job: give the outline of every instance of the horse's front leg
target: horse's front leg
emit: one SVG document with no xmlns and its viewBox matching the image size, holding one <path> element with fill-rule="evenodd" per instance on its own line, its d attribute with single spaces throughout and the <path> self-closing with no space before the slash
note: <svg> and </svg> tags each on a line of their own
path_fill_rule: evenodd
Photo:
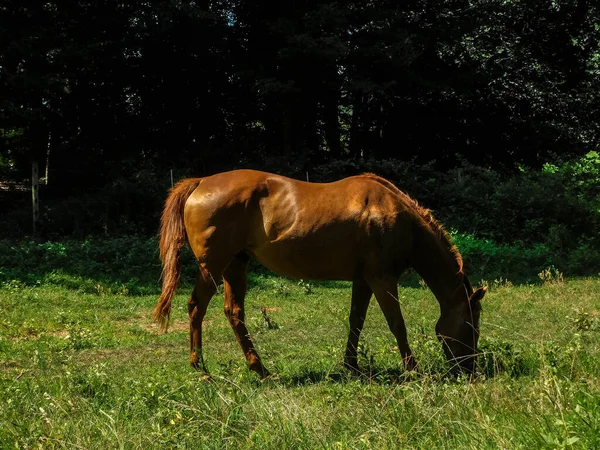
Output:
<svg viewBox="0 0 600 450">
<path fill-rule="evenodd" d="M 398 294 L 397 281 L 394 279 L 384 279 L 380 280 L 370 280 L 369 283 L 384 314 L 390 329 L 395 337 L 402 356 L 405 369 L 411 371 L 416 369 L 417 365 L 416 361 L 409 346 L 406 327 L 398 299 Z"/>
</svg>

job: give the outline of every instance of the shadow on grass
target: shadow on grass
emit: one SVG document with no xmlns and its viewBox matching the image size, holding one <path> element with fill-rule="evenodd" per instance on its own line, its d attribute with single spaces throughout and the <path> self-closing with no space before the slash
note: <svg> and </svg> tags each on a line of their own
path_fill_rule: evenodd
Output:
<svg viewBox="0 0 600 450">
<path fill-rule="evenodd" d="M 396 385 L 426 379 L 441 383 L 465 382 L 469 381 L 478 382 L 503 376 L 513 379 L 530 376 L 535 376 L 539 371 L 541 362 L 531 353 L 523 353 L 506 341 L 495 341 L 486 345 L 478 359 L 478 365 L 475 375 L 470 375 L 463 372 L 456 366 L 451 366 L 447 363 L 421 367 L 416 371 L 407 371 L 401 366 L 393 367 L 374 364 L 360 366 L 361 374 L 354 374 L 340 367 L 339 370 L 318 370 L 307 368 L 295 374 L 280 376 L 274 373 L 274 381 L 281 385 L 288 387 L 313 385 L 324 383 L 345 383 L 358 381 L 369 384 L 390 385 Z"/>
<path fill-rule="evenodd" d="M 276 377 L 276 382 L 280 385 L 291 387 L 305 386 L 328 383 L 341 384 L 355 382 L 361 382 L 367 384 L 392 385 L 396 385 L 418 380 L 424 376 L 431 377 L 430 373 L 407 372 L 402 367 L 395 368 L 387 367 L 383 368 L 373 367 L 368 368 L 361 368 L 362 374 L 354 374 L 341 368 L 339 371 L 313 370 L 308 369 L 297 374 L 289 376 Z M 441 377 L 441 373 L 436 376 Z"/>
<path fill-rule="evenodd" d="M 523 376 L 530 376 L 536 374 L 539 370 L 540 360 L 530 351 L 525 351 L 514 343 L 507 340 L 488 338 L 479 346 L 480 353 L 478 359 L 478 371 L 487 378 L 493 378 L 502 374 L 507 375 L 511 378 L 519 378 Z"/>
</svg>

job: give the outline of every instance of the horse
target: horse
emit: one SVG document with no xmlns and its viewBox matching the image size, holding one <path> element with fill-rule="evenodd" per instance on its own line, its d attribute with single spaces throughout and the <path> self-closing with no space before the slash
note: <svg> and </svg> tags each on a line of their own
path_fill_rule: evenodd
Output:
<svg viewBox="0 0 600 450">
<path fill-rule="evenodd" d="M 372 173 L 365 173 L 326 183 L 306 182 L 262 171 L 239 169 L 200 178 L 185 178 L 171 188 L 163 209 L 160 228 L 160 255 L 162 263 L 162 291 L 153 312 L 154 321 L 166 332 L 169 324 L 171 304 L 180 278 L 179 253 L 187 241 L 198 263 L 199 272 L 188 303 L 190 334 L 190 365 L 207 373 L 202 354 L 202 324 L 209 302 L 222 281 L 224 289 L 224 311 L 251 371 L 256 372 L 262 380 L 269 375 L 253 344 L 245 323 L 244 300 L 247 288 L 247 268 L 250 257 L 280 276 L 308 280 L 343 280 L 352 282 L 349 330 L 343 365 L 351 372 L 359 374 L 357 348 L 370 299 L 374 295 L 398 344 L 405 370 L 414 370 L 418 366 L 409 345 L 405 323 L 398 300 L 398 278 L 410 266 L 423 278 L 439 303 L 441 315 L 434 328 L 448 362 L 462 371 L 473 374 L 477 352 L 481 305 L 487 286 L 474 290 L 463 270 L 462 256 L 446 231 L 431 213 L 389 181 Z"/>
</svg>

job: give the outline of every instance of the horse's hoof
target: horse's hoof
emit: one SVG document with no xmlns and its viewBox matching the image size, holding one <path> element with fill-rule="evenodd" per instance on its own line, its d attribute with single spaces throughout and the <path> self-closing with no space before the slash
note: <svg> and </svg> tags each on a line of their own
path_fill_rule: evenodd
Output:
<svg viewBox="0 0 600 450">
<path fill-rule="evenodd" d="M 271 376 L 270 372 L 265 368 L 263 366 L 262 370 L 258 370 L 256 371 L 259 376 L 260 381 L 263 381 Z"/>
<path fill-rule="evenodd" d="M 266 372 L 266 373 L 262 375 L 259 375 L 259 381 L 262 383 L 267 381 L 268 380 L 273 380 L 277 378 L 278 377 L 274 376 L 267 371 Z"/>
<path fill-rule="evenodd" d="M 270 375 L 269 371 L 258 361 L 252 362 L 254 363 L 249 364 L 249 370 L 253 371 L 258 374 L 259 377 L 261 381 L 270 376 Z"/>
<path fill-rule="evenodd" d="M 408 371 L 416 371 L 418 370 L 418 366 L 416 361 L 414 357 L 411 355 L 404 360 L 405 370 Z"/>
<path fill-rule="evenodd" d="M 192 368 L 197 369 L 199 368 L 200 357 L 196 351 L 192 351 L 190 354 L 190 364 Z"/>
<path fill-rule="evenodd" d="M 344 362 L 344 369 L 350 373 L 350 375 L 357 377 L 361 377 L 365 375 L 359 368 L 357 364 L 354 363 Z"/>
</svg>

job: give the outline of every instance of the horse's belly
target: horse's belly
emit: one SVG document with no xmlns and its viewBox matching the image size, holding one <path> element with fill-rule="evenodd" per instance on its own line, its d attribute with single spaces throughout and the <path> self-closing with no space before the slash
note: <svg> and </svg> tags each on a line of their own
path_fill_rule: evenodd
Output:
<svg viewBox="0 0 600 450">
<path fill-rule="evenodd" d="M 267 244 L 263 247 L 249 250 L 262 265 L 280 275 L 298 279 L 317 280 L 351 280 L 356 279 L 359 267 L 358 252 L 350 243 L 345 246 L 336 248 L 328 245 L 311 245 L 307 243 L 276 243 Z"/>
</svg>

